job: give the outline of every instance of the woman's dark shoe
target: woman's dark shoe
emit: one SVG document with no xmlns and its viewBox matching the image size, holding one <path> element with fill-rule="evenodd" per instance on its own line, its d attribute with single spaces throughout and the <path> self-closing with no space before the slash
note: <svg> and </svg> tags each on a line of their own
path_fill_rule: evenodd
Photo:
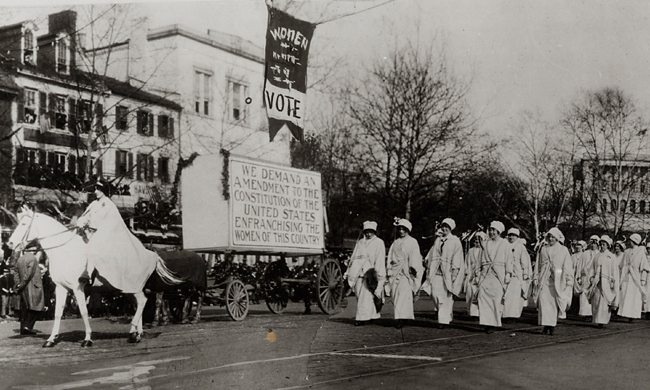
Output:
<svg viewBox="0 0 650 390">
<path fill-rule="evenodd" d="M 542 334 L 548 334 L 549 332 L 549 328 L 548 326 L 544 326 L 543 331 L 542 329 Z"/>
<path fill-rule="evenodd" d="M 493 332 L 493 328 L 490 326 L 486 326 L 484 330 L 485 330 L 485 333 L 490 334 L 494 333 Z"/>
<path fill-rule="evenodd" d="M 36 332 L 27 328 L 23 328 L 20 330 L 20 334 L 23 335 L 33 335 L 37 334 Z"/>
<path fill-rule="evenodd" d="M 554 327 L 549 327 L 549 335 L 553 336 L 554 334 Z"/>
</svg>

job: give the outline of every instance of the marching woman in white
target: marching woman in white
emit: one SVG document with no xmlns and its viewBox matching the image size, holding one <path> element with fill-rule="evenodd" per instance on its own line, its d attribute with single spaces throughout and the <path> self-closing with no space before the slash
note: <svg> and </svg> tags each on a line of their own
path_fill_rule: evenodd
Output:
<svg viewBox="0 0 650 390">
<path fill-rule="evenodd" d="M 352 254 L 351 261 L 348 273 L 348 283 L 354 290 L 357 300 L 357 306 L 355 326 L 363 325 L 374 319 L 380 318 L 380 313 L 377 312 L 374 302 L 375 297 L 381 300 L 386 276 L 386 269 L 385 265 L 386 257 L 386 250 L 383 240 L 376 236 L 377 228 L 377 223 L 373 221 L 367 221 L 363 223 L 363 237 L 357 243 Z"/>
<path fill-rule="evenodd" d="M 594 270 L 593 261 L 600 252 L 599 244 L 600 238 L 596 235 L 592 235 L 590 238 L 589 249 L 585 251 L 580 260 L 579 264 L 575 265 L 575 282 L 574 291 L 579 294 L 579 310 L 578 315 L 585 317 L 587 321 L 591 321 L 592 311 L 592 307 L 588 297 L 590 282 Z"/>
<path fill-rule="evenodd" d="M 631 247 L 625 251 L 624 257 L 621 266 L 621 275 L 620 298 L 619 302 L 618 315 L 624 317 L 628 318 L 631 323 L 634 318 L 641 318 L 641 314 L 643 302 L 647 300 L 646 289 L 646 283 L 648 275 L 650 271 L 650 265 L 647 260 L 644 247 L 639 246 L 642 239 L 639 234 L 633 233 L 629 239 Z"/>
<path fill-rule="evenodd" d="M 520 318 L 528 295 L 530 279 L 532 273 L 530 257 L 523 243 L 519 237 L 520 233 L 518 228 L 512 228 L 508 230 L 507 239 L 511 246 L 510 248 L 513 262 L 513 271 L 512 276 L 504 297 L 504 306 L 503 319 Z"/>
<path fill-rule="evenodd" d="M 425 261 L 429 267 L 426 280 L 424 284 L 423 288 L 432 298 L 434 308 L 438 313 L 438 323 L 440 328 L 442 328 L 450 323 L 453 317 L 453 295 L 459 295 L 462 288 L 462 284 L 464 275 L 464 260 L 462 245 L 459 238 L 451 233 L 456 225 L 454 220 L 450 218 L 445 218 L 441 224 L 441 234 L 436 240 L 426 257 Z"/>
<path fill-rule="evenodd" d="M 489 237 L 480 255 L 481 270 L 478 283 L 478 293 L 479 323 L 485 326 L 486 333 L 492 333 L 492 327 L 502 327 L 501 319 L 503 314 L 503 297 L 512 276 L 512 255 L 509 244 L 500 235 L 505 229 L 504 224 L 498 221 L 493 221 L 490 225 L 488 232 Z"/>
<path fill-rule="evenodd" d="M 593 264 L 593 275 L 590 280 L 591 284 L 589 291 L 589 295 L 592 308 L 593 317 L 592 322 L 596 324 L 601 328 L 610 321 L 611 315 L 611 311 L 616 307 L 619 288 L 619 270 L 616 256 L 609 251 L 613 244 L 610 236 L 602 235 L 600 242 L 601 251 L 595 258 Z"/>
<path fill-rule="evenodd" d="M 479 312 L 477 299 L 478 289 L 478 284 L 480 273 L 480 254 L 484 245 L 487 236 L 484 232 L 480 231 L 475 234 L 472 240 L 472 246 L 468 251 L 466 257 L 466 262 L 465 271 L 466 275 L 465 282 L 465 290 L 468 314 L 473 317 L 479 317 Z"/>
<path fill-rule="evenodd" d="M 396 328 L 401 328 L 407 319 L 414 319 L 413 298 L 413 294 L 419 291 L 424 270 L 422 263 L 422 258 L 418 242 L 414 238 L 409 235 L 413 226 L 407 219 L 399 219 L 396 223 L 398 238 L 394 241 L 389 250 L 387 269 L 388 282 L 395 307 L 394 317 L 397 321 Z"/>
<path fill-rule="evenodd" d="M 567 248 L 561 244 L 564 240 L 564 236 L 558 228 L 554 227 L 547 232 L 546 240 L 549 244 L 540 248 L 533 277 L 533 298 L 537 305 L 538 311 L 538 324 L 544 326 L 542 333 L 553 335 L 558 318 L 566 318 L 566 311 L 571 302 L 573 291 L 574 271 L 571 256 Z"/>
</svg>

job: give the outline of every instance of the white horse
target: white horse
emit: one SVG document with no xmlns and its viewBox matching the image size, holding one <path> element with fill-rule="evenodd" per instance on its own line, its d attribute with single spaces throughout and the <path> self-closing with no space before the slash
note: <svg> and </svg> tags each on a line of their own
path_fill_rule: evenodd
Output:
<svg viewBox="0 0 650 390">
<path fill-rule="evenodd" d="M 61 320 L 68 292 L 72 291 L 77 301 L 85 327 L 85 338 L 82 343 L 82 347 L 92 347 L 91 332 L 84 290 L 86 284 L 85 279 L 80 279 L 86 270 L 87 266 L 87 245 L 74 229 L 68 228 L 49 216 L 31 211 L 24 208 L 18 215 L 20 222 L 7 243 L 11 249 L 16 245 L 19 250 L 31 241 L 38 240 L 49 260 L 51 280 L 56 284 L 55 296 L 56 300 L 55 313 L 55 320 L 51 335 L 42 347 L 52 347 L 58 343 Z M 145 294 L 141 291 L 133 294 L 137 303 L 137 309 L 131 323 L 129 342 L 134 343 L 141 341 L 143 332 L 142 321 L 142 316 L 146 300 Z M 163 278 L 171 283 L 177 284 L 183 282 L 172 275 L 159 257 L 156 270 Z"/>
</svg>

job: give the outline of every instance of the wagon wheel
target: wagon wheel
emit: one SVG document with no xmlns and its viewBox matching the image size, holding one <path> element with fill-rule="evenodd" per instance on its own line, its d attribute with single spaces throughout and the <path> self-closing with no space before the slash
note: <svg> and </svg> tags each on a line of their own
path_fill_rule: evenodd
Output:
<svg viewBox="0 0 650 390">
<path fill-rule="evenodd" d="M 249 309 L 249 296 L 245 286 L 239 279 L 233 279 L 226 287 L 224 295 L 225 295 L 226 307 L 228 313 L 233 320 L 240 321 L 246 317 Z"/>
<path fill-rule="evenodd" d="M 173 319 L 176 323 L 180 323 L 182 320 L 185 301 L 183 297 L 177 296 L 172 297 L 168 297 L 168 304 L 169 312 Z"/>
<path fill-rule="evenodd" d="M 341 302 L 343 298 L 344 290 L 343 278 L 340 266 L 336 260 L 330 259 L 326 259 L 319 269 L 316 282 L 316 291 L 318 295 L 318 305 L 323 312 L 327 314 L 332 314 L 337 307 Z"/>
<path fill-rule="evenodd" d="M 288 293 L 282 283 L 281 278 L 287 276 L 288 268 L 283 260 L 270 263 L 266 268 L 264 272 L 262 287 L 266 304 L 270 311 L 275 314 L 279 314 L 285 310 L 289 299 Z"/>
</svg>

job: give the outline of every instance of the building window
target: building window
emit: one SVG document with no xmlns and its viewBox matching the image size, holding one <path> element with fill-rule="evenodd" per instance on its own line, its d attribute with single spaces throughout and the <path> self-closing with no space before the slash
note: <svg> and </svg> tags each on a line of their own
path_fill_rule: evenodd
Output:
<svg viewBox="0 0 650 390">
<path fill-rule="evenodd" d="M 137 180 L 140 180 L 149 182 L 153 182 L 154 178 L 154 161 L 153 156 L 142 154 L 137 154 Z"/>
<path fill-rule="evenodd" d="M 140 109 L 137 113 L 137 130 L 138 134 L 146 136 L 153 136 L 153 116 L 154 115 Z"/>
<path fill-rule="evenodd" d="M 115 171 L 115 175 L 118 177 L 127 176 L 128 174 L 128 170 L 127 159 L 128 153 L 125 151 L 117 150 L 116 152 Z"/>
<path fill-rule="evenodd" d="M 631 200 L 629 203 L 629 212 L 632 214 L 636 213 L 636 202 L 635 200 Z"/>
<path fill-rule="evenodd" d="M 612 213 L 616 213 L 618 210 L 618 204 L 616 200 L 612 200 L 611 203 L 611 211 Z"/>
<path fill-rule="evenodd" d="M 116 109 L 116 117 L 115 126 L 117 130 L 123 131 L 128 129 L 128 108 L 124 106 L 117 106 Z"/>
<path fill-rule="evenodd" d="M 67 74 L 68 72 L 68 47 L 67 43 L 65 39 L 59 39 L 56 43 L 56 72 Z"/>
<path fill-rule="evenodd" d="M 246 108 L 245 101 L 247 94 L 247 87 L 243 84 L 232 81 L 228 81 L 228 85 L 229 107 L 229 116 L 230 120 L 235 121 L 239 121 L 246 122 Z"/>
<path fill-rule="evenodd" d="M 23 56 L 23 63 L 29 63 L 34 64 L 35 60 L 34 41 L 34 36 L 31 30 L 26 30 L 23 36 L 24 45 Z"/>
<path fill-rule="evenodd" d="M 606 199 L 603 199 L 602 201 L 601 212 L 606 214 L 607 210 L 608 203 Z"/>
<path fill-rule="evenodd" d="M 161 138 L 172 138 L 173 136 L 173 132 L 170 125 L 170 117 L 166 115 L 159 115 L 158 118 L 158 136 Z"/>
<path fill-rule="evenodd" d="M 37 104 L 36 100 L 37 92 L 34 90 L 30 90 L 26 89 L 24 97 L 24 121 L 27 123 L 35 123 L 37 116 Z"/>
<path fill-rule="evenodd" d="M 59 129 L 65 129 L 67 122 L 66 98 L 57 96 L 55 98 L 55 127 Z"/>
<path fill-rule="evenodd" d="M 161 157 L 160 156 L 158 165 L 159 171 L 159 177 L 162 183 L 165 184 L 169 184 L 170 182 L 169 169 L 169 158 L 167 157 Z"/>
<path fill-rule="evenodd" d="M 92 109 L 93 105 L 92 102 L 84 100 L 78 100 L 77 103 L 77 123 L 80 128 L 81 132 L 86 133 L 90 131 L 92 122 Z"/>
<path fill-rule="evenodd" d="M 211 109 L 210 109 L 212 98 L 212 76 L 206 72 L 195 71 L 194 80 L 194 87 L 195 103 L 194 107 L 196 113 L 204 115 L 211 115 Z"/>
<path fill-rule="evenodd" d="M 643 200 L 639 202 L 639 213 L 644 214 L 646 210 L 646 202 Z"/>
</svg>

